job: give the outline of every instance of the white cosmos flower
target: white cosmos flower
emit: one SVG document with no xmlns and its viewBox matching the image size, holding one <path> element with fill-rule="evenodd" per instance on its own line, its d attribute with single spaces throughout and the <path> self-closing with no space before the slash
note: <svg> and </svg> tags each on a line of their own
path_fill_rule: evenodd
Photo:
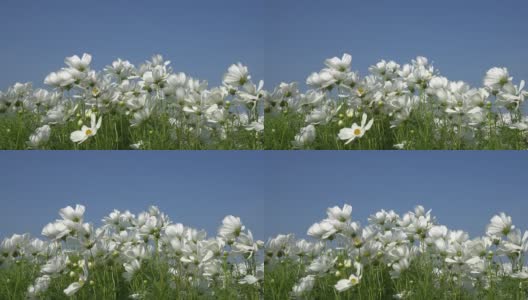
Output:
<svg viewBox="0 0 528 300">
<path fill-rule="evenodd" d="M 337 230 L 333 224 L 330 220 L 323 220 L 322 222 L 318 223 L 314 223 L 308 230 L 307 234 L 314 237 L 321 239 L 327 239 L 332 238 L 335 233 L 337 233 Z"/>
<path fill-rule="evenodd" d="M 167 78 L 168 76 L 167 71 L 165 66 L 161 66 L 159 65 L 154 67 L 151 71 L 148 71 L 144 73 L 142 78 L 145 86 L 148 87 L 155 87 L 155 88 L 163 86 L 164 82 Z"/>
<path fill-rule="evenodd" d="M 53 240 L 57 240 L 62 238 L 70 233 L 71 229 L 66 226 L 63 221 L 58 221 L 54 223 L 50 223 L 45 226 L 42 231 L 42 235 L 43 235 Z"/>
<path fill-rule="evenodd" d="M 314 72 L 308 78 L 307 77 L 306 84 L 317 88 L 326 88 L 332 85 L 336 82 L 336 80 L 332 74 L 331 72 L 323 70 L 319 73 Z"/>
<path fill-rule="evenodd" d="M 493 236 L 498 237 L 503 236 L 507 236 L 515 227 L 516 226 L 512 225 L 512 220 L 510 216 L 508 216 L 504 213 L 501 213 L 498 215 L 493 216 L 487 228 L 487 232 L 488 236 Z"/>
<path fill-rule="evenodd" d="M 318 257 L 312 261 L 308 268 L 309 271 L 316 273 L 322 274 L 327 272 L 332 268 L 335 263 L 337 259 L 338 258 L 333 258 L 328 255 L 323 255 Z"/>
<path fill-rule="evenodd" d="M 335 220 L 341 222 L 345 222 L 350 221 L 351 217 L 352 210 L 352 206 L 345 204 L 342 209 L 337 206 L 332 207 L 327 209 L 327 215 L 329 219 Z"/>
<path fill-rule="evenodd" d="M 343 279 L 339 280 L 335 286 L 334 286 L 338 292 L 342 292 L 347 290 L 356 285 L 359 284 L 362 276 L 362 265 L 357 262 L 354 263 L 356 270 L 356 274 L 351 274 L 348 279 Z"/>
<path fill-rule="evenodd" d="M 359 278 L 353 274 L 348 278 L 339 280 L 334 287 L 338 292 L 342 292 L 347 290 L 353 286 L 357 285 L 359 282 Z"/>
<path fill-rule="evenodd" d="M 402 143 L 394 144 L 393 146 L 395 149 L 402 150 L 405 148 L 405 144 L 408 142 L 404 141 Z"/>
<path fill-rule="evenodd" d="M 68 220 L 73 222 L 76 223 L 82 223 L 83 217 L 85 210 L 85 206 L 77 204 L 74 208 L 70 206 L 68 206 L 59 210 L 59 214 L 64 220 Z"/>
<path fill-rule="evenodd" d="M 130 281 L 136 272 L 140 269 L 141 265 L 139 261 L 140 260 L 134 259 L 129 262 L 123 264 L 123 265 L 125 269 L 125 273 L 123 274 L 124 278 L 128 281 Z"/>
<path fill-rule="evenodd" d="M 351 128 L 342 128 L 338 134 L 339 139 L 344 140 L 346 140 L 345 144 L 347 144 L 351 142 L 355 139 L 357 138 L 361 138 L 364 134 L 367 131 L 372 127 L 374 119 L 371 119 L 367 124 L 367 115 L 363 112 L 361 124 L 362 125 L 358 125 L 355 123 L 352 124 Z"/>
<path fill-rule="evenodd" d="M 48 141 L 51 133 L 51 129 L 49 125 L 47 125 L 47 124 L 37 128 L 34 133 L 31 134 L 27 143 L 28 146 L 32 148 L 37 148 Z"/>
<path fill-rule="evenodd" d="M 41 293 L 45 292 L 48 288 L 51 281 L 51 277 L 48 275 L 45 275 L 38 277 L 33 284 L 28 287 L 28 297 L 31 298 L 37 299 L 37 296 Z"/>
<path fill-rule="evenodd" d="M 315 281 L 315 276 L 313 275 L 308 275 L 302 278 L 301 278 L 299 282 L 293 286 L 292 291 L 292 295 L 296 297 L 300 297 L 304 294 L 311 291 L 313 288 Z"/>
<path fill-rule="evenodd" d="M 398 278 L 404 270 L 408 269 L 410 265 L 409 259 L 408 258 L 404 258 L 397 261 L 397 262 L 392 264 L 392 270 L 390 273 L 392 278 Z"/>
<path fill-rule="evenodd" d="M 247 82 L 250 80 L 251 76 L 249 75 L 248 68 L 240 63 L 240 62 L 232 65 L 228 68 L 228 72 L 224 75 L 223 82 L 228 85 L 230 86 L 237 87 L 242 86 Z"/>
<path fill-rule="evenodd" d="M 136 143 L 130 145 L 131 148 L 135 150 L 138 150 L 143 148 L 144 144 L 145 143 L 141 140 Z"/>
<path fill-rule="evenodd" d="M 497 251 L 500 253 L 503 253 L 507 255 L 514 254 L 520 255 L 520 254 L 528 251 L 528 231 L 525 232 L 524 235 L 521 235 L 521 231 L 518 229 L 514 229 L 509 232 L 507 236 L 507 240 L 503 241 L 499 246 Z"/>
<path fill-rule="evenodd" d="M 48 75 L 45 79 L 44 82 L 45 84 L 57 87 L 66 87 L 74 83 L 75 79 L 71 72 L 65 69 L 64 69 L 57 72 L 53 72 Z"/>
<path fill-rule="evenodd" d="M 292 145 L 297 148 L 301 148 L 308 144 L 312 143 L 315 139 L 316 135 L 316 131 L 314 125 L 310 124 L 305 127 L 301 128 L 300 133 L 297 134 L 292 142 Z"/>
<path fill-rule="evenodd" d="M 340 60 L 338 57 L 335 57 L 325 60 L 325 65 L 326 65 L 334 70 L 341 72 L 345 72 L 350 71 L 350 67 L 352 59 L 352 56 L 346 53 L 344 54 Z"/>
<path fill-rule="evenodd" d="M 238 281 L 240 282 L 238 283 L 243 284 L 247 284 L 252 285 L 258 282 L 258 278 L 252 275 L 247 275 Z"/>
<path fill-rule="evenodd" d="M 249 131 L 251 131 L 262 132 L 264 129 L 264 123 L 259 121 L 253 121 L 253 122 L 245 126 L 245 129 Z"/>
<path fill-rule="evenodd" d="M 226 240 L 228 241 L 232 241 L 233 240 L 241 234 L 242 230 L 244 230 L 244 227 L 239 217 L 234 217 L 236 216 L 229 215 L 224 218 L 222 222 L 222 226 L 219 229 L 218 234 Z"/>
<path fill-rule="evenodd" d="M 73 295 L 84 286 L 84 281 L 79 280 L 79 281 L 71 283 L 63 292 L 68 296 L 72 296 Z"/>
<path fill-rule="evenodd" d="M 98 130 L 101 126 L 102 119 L 102 115 L 98 120 L 96 124 L 96 118 L 95 114 L 92 113 L 90 117 L 91 117 L 91 125 L 92 126 L 88 127 L 84 125 L 82 126 L 81 130 L 75 131 L 71 133 L 70 138 L 72 142 L 78 143 L 80 144 L 87 140 L 90 137 L 96 135 L 96 134 Z"/>
<path fill-rule="evenodd" d="M 131 120 L 130 121 L 131 125 L 129 126 L 134 127 L 138 126 L 150 118 L 154 110 L 154 106 L 153 102 L 148 102 L 144 107 L 134 113 Z"/>
<path fill-rule="evenodd" d="M 47 261 L 41 268 L 41 272 L 45 274 L 48 274 L 53 275 L 58 273 L 63 270 L 66 266 L 67 261 L 68 263 L 68 257 L 65 255 L 61 254 L 59 255 L 54 257 Z"/>
<path fill-rule="evenodd" d="M 509 75 L 507 68 L 502 68 L 494 67 L 487 71 L 483 81 L 484 86 L 485 86 L 493 90 L 499 90 L 505 85 L 511 81 L 513 79 Z"/>
<path fill-rule="evenodd" d="M 83 58 L 80 58 L 76 55 L 69 57 L 65 58 L 65 64 L 66 64 L 72 68 L 77 70 L 81 72 L 83 72 L 88 69 L 92 59 L 92 57 L 90 54 L 84 53 L 82 57 Z"/>
</svg>

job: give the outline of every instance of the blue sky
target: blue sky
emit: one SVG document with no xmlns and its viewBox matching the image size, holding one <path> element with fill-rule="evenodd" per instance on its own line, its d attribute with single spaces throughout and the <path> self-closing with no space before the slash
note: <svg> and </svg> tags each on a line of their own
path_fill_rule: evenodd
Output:
<svg viewBox="0 0 528 300">
<path fill-rule="evenodd" d="M 200 229 L 205 229 L 211 235 L 215 235 L 223 217 L 230 214 L 240 216 L 244 224 L 257 236 L 264 235 L 262 223 L 266 220 L 261 214 L 264 207 L 264 202 L 259 189 L 262 173 L 254 163 L 256 156 L 249 152 L 174 152 L 154 151 L 146 152 L 108 151 L 82 152 L 38 152 L 13 151 L 0 154 L 2 196 L 0 214 L 0 238 L 12 233 L 30 232 L 39 235 L 43 226 L 59 217 L 58 210 L 68 205 L 82 204 L 86 206 L 86 219 L 100 226 L 100 220 L 115 208 L 123 211 L 127 209 L 136 214 L 147 209 L 149 205 L 156 205 L 174 221 Z"/>
<path fill-rule="evenodd" d="M 230 64 L 241 61 L 249 66 L 254 79 L 265 79 L 268 90 L 282 81 L 297 81 L 303 83 L 310 72 L 319 70 L 323 65 L 323 59 L 347 52 L 353 55 L 353 69 L 365 75 L 369 66 L 381 59 L 393 59 L 403 64 L 418 55 L 428 56 L 443 74 L 453 80 L 464 80 L 474 85 L 480 84 L 485 71 L 494 66 L 506 66 L 517 80 L 528 79 L 528 41 L 526 37 L 528 2 L 520 0 L 507 2 L 487 0 L 403 1 L 379 0 L 375 1 L 317 0 L 293 1 L 274 0 L 256 1 L 233 0 L 159 1 L 96 1 L 86 2 L 59 0 L 51 1 L 3 0 L 0 8 L 0 35 L 2 39 L 0 50 L 0 89 L 4 89 L 18 81 L 33 81 L 39 87 L 47 74 L 62 67 L 64 57 L 88 52 L 94 55 L 93 67 L 100 69 L 118 57 L 125 58 L 138 65 L 158 52 L 171 60 L 176 71 L 182 71 L 216 85 L 220 83 L 222 75 Z"/>
<path fill-rule="evenodd" d="M 41 86 L 46 75 L 63 67 L 64 57 L 87 52 L 93 55 L 92 68 L 99 70 L 117 58 L 128 59 L 137 66 L 158 53 L 170 60 L 174 69 L 218 85 L 230 64 L 241 61 L 248 65 L 255 78 L 263 78 L 264 61 L 263 54 L 265 44 L 261 37 L 263 29 L 264 1 L 250 2 L 242 0 L 217 1 L 209 0 L 177 1 L 127 1 L 123 0 L 109 1 L 97 0 L 88 2 L 59 0 L 49 1 L 13 0 L 2 0 L 0 7 L 0 35 L 2 39 L 0 50 L 0 65 L 2 69 L 0 76 L 0 89 L 4 90 L 17 81 L 31 81 Z"/>
<path fill-rule="evenodd" d="M 500 151 L 495 152 L 477 151 L 460 152 L 456 151 L 422 151 L 397 152 L 377 151 L 333 152 L 321 151 L 293 152 L 266 152 L 267 165 L 265 170 L 276 170 L 266 172 L 269 179 L 262 196 L 266 201 L 266 214 L 270 220 L 266 227 L 267 236 L 291 232 L 305 238 L 308 227 L 326 217 L 326 208 L 347 203 L 353 206 L 352 218 L 366 225 L 368 216 L 381 209 L 392 209 L 401 214 L 410 210 L 419 204 L 431 209 L 440 222 L 452 229 L 462 229 L 468 231 L 472 236 L 483 234 L 486 226 L 493 214 L 503 211 L 511 215 L 515 224 L 523 230 L 528 230 L 528 203 L 526 193 L 526 170 L 528 170 L 528 153 Z"/>
<path fill-rule="evenodd" d="M 65 206 L 81 203 L 87 206 L 86 218 L 96 224 L 114 208 L 138 213 L 152 204 L 157 205 L 175 221 L 215 233 L 224 216 L 230 214 L 239 216 L 258 238 L 263 239 L 276 234 L 291 232 L 303 237 L 311 224 L 324 218 L 327 207 L 347 203 L 353 205 L 353 218 L 365 224 L 369 215 L 382 208 L 404 213 L 419 203 L 432 210 L 440 222 L 453 229 L 465 229 L 473 235 L 482 234 L 493 214 L 503 211 L 511 215 L 515 225 L 524 230 L 528 229 L 526 189 L 527 152 L 497 152 L 416 151 L 405 152 L 375 151 L 334 152 L 324 151 L 241 151 L 165 152 L 161 151 L 135 152 L 120 151 L 74 152 L 8 151 L 0 154 L 2 193 L 0 216 L 0 238 L 13 233 L 30 232 L 38 235 L 44 225 L 58 218 L 58 210 Z"/>
</svg>

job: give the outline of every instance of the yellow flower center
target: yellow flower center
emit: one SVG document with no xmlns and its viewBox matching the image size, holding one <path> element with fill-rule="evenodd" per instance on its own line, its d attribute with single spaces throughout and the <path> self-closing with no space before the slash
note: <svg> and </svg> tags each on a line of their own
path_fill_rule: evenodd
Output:
<svg viewBox="0 0 528 300">
<path fill-rule="evenodd" d="M 91 129 L 87 129 L 85 132 L 86 135 L 92 135 L 93 131 Z"/>
<path fill-rule="evenodd" d="M 358 279 L 355 277 L 350 277 L 349 279 L 352 284 L 352 285 L 356 285 L 358 283 Z"/>
<path fill-rule="evenodd" d="M 356 128 L 354 131 L 354 135 L 360 135 L 361 133 L 361 129 L 360 128 Z"/>
</svg>

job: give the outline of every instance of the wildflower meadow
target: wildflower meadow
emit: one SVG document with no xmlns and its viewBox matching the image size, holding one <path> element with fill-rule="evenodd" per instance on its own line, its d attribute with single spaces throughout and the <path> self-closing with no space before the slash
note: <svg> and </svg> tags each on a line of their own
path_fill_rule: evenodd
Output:
<svg viewBox="0 0 528 300">
<path fill-rule="evenodd" d="M 504 212 L 492 216 L 483 236 L 471 238 L 464 230 L 453 230 L 441 225 L 431 213 L 420 206 L 401 216 L 391 210 L 382 210 L 370 215 L 366 227 L 352 219 L 352 205 L 328 208 L 326 218 L 312 225 L 307 232 L 311 239 L 296 239 L 293 234 L 281 234 L 264 242 L 256 239 L 237 216 L 225 216 L 215 237 L 207 237 L 207 233 L 172 221 L 155 206 L 137 215 L 115 210 L 103 219 L 101 228 L 84 221 L 85 206 L 64 207 L 58 212 L 61 218 L 44 226 L 41 233 L 46 239 L 35 238 L 27 234 L 17 234 L 4 238 L 0 246 L 0 277 L 3 298 L 8 299 L 163 299 L 525 299 L 528 295 L 528 269 L 526 256 L 528 251 L 528 231 L 522 232 Z"/>
<path fill-rule="evenodd" d="M 327 208 L 327 218 L 312 225 L 307 232 L 311 239 L 297 239 L 291 234 L 281 234 L 267 241 L 265 252 L 265 278 L 264 291 L 267 299 L 525 299 L 528 295 L 528 269 L 527 263 L 528 241 L 528 231 L 523 232 L 513 225 L 511 217 L 503 213 L 492 216 L 483 236 L 471 238 L 464 230 L 452 230 L 439 223 L 431 213 L 420 206 L 401 216 L 391 210 L 381 210 L 371 215 L 365 227 L 352 218 L 352 205 Z"/>
<path fill-rule="evenodd" d="M 395 62 L 382 60 L 369 68 L 371 74 L 363 78 L 356 72 L 351 71 L 352 56 L 347 54 L 325 60 L 326 67 L 308 77 L 305 83 L 311 88 L 303 93 L 295 82 L 279 84 L 272 92 L 265 91 L 263 81 L 253 83 L 247 67 L 240 63 L 231 65 L 224 76 L 222 86 L 209 88 L 206 82 L 175 71 L 159 54 L 138 67 L 125 60 L 117 59 L 100 72 L 90 69 L 91 55 L 85 54 L 80 57 L 76 55 L 65 59 L 66 67 L 49 74 L 43 82 L 52 89 L 32 88 L 32 83 L 17 83 L 0 94 L 0 149 L 288 149 L 528 149 L 528 117 L 523 106 L 526 94 L 523 80 L 516 84 L 506 68 L 493 67 L 485 73 L 483 87 L 473 88 L 463 81 L 449 81 L 424 57 L 419 56 L 410 63 L 402 66 Z"/>
<path fill-rule="evenodd" d="M 66 67 L 51 73 L 43 81 L 51 89 L 33 88 L 31 83 L 17 83 L 4 92 L 0 92 L 0 149 L 106 149 L 110 150 L 125 149 L 183 149 L 187 150 L 208 149 L 259 149 L 263 147 L 263 112 L 260 104 L 263 93 L 263 80 L 253 84 L 247 67 L 240 63 L 231 65 L 223 78 L 223 86 L 209 88 L 207 81 L 196 79 L 181 72 L 175 73 L 170 65 L 160 54 L 137 67 L 126 60 L 117 59 L 101 71 L 91 70 L 92 55 L 84 53 L 81 57 L 75 55 L 65 59 Z"/>
<path fill-rule="evenodd" d="M 364 77 L 351 70 L 352 56 L 346 53 L 341 57 L 325 59 L 325 68 L 310 75 L 305 81 L 310 90 L 301 92 L 297 82 L 281 83 L 265 100 L 265 149 L 363 149 L 368 150 L 401 149 L 528 149 L 528 117 L 523 105 L 527 92 L 523 90 L 525 82 L 515 83 L 506 68 L 492 67 L 484 76 L 483 87 L 474 88 L 462 81 L 451 81 L 445 77 L 424 57 L 419 56 L 410 63 L 401 65 L 393 61 L 382 60 L 369 68 L 370 74 Z"/>
<path fill-rule="evenodd" d="M 97 227 L 84 221 L 85 206 L 80 205 L 64 207 L 59 211 L 60 219 L 43 226 L 42 233 L 46 240 L 32 237 L 28 234 L 13 235 L 4 239 L 0 246 L 0 299 L 7 299 L 262 299 L 263 270 L 262 250 L 263 242 L 254 239 L 250 230 L 245 228 L 239 217 L 227 216 L 222 220 L 217 236 L 209 237 L 205 231 L 188 227 L 180 223 L 174 223 L 155 206 L 137 215 L 127 211 L 114 210 L 102 220 L 103 226 Z"/>
</svg>

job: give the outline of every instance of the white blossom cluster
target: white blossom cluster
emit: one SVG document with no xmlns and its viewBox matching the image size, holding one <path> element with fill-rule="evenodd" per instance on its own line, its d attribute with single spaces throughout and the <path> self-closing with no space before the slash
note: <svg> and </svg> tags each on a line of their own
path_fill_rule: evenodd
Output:
<svg viewBox="0 0 528 300">
<path fill-rule="evenodd" d="M 362 137 L 371 127 L 375 119 L 381 116 L 388 117 L 392 128 L 397 127 L 420 107 L 433 114 L 435 123 L 440 127 L 447 127 L 459 133 L 464 139 L 471 141 L 478 130 L 489 131 L 497 128 L 488 126 L 490 122 L 526 132 L 528 128 L 528 117 L 523 114 L 521 107 L 528 92 L 524 91 L 524 80 L 517 86 L 506 68 L 492 68 L 485 74 L 482 88 L 473 88 L 463 81 L 451 81 L 441 75 L 429 62 L 427 58 L 419 56 L 409 64 L 401 65 L 393 61 L 382 60 L 369 68 L 370 74 L 362 79 L 358 73 L 351 70 L 352 55 L 344 54 L 341 58 L 335 57 L 325 60 L 326 67 L 319 71 L 311 74 L 305 82 L 311 88 L 304 93 L 300 92 L 297 83 L 281 83 L 266 100 L 265 111 L 271 115 L 289 112 L 298 113 L 303 116 L 305 125 L 292 142 L 294 147 L 302 148 L 315 140 L 317 126 L 336 121 L 341 129 L 335 136 L 346 143 Z M 362 122 L 350 124 L 355 119 Z"/>
<path fill-rule="evenodd" d="M 470 291 L 478 287 L 488 287 L 501 277 L 528 279 L 527 253 L 528 249 L 528 231 L 523 232 L 513 225 L 511 217 L 501 213 L 492 217 L 484 236 L 471 239 L 466 231 L 458 230 L 450 230 L 446 226 L 438 224 L 435 218 L 421 206 L 401 216 L 393 211 L 380 210 L 369 217 L 367 226 L 363 227 L 357 222 L 352 220 L 352 206 L 345 205 L 341 208 L 336 206 L 327 209 L 327 218 L 312 225 L 306 233 L 315 240 L 296 239 L 292 234 L 278 236 L 269 240 L 266 246 L 266 266 L 271 268 L 285 260 L 291 260 L 303 264 L 305 272 L 291 291 L 292 296 L 299 297 L 305 296 L 314 288 L 314 284 L 319 277 L 331 276 L 335 278 L 334 287 L 337 292 L 343 292 L 361 283 L 363 269 L 371 265 L 384 265 L 389 268 L 391 277 L 395 279 L 408 269 L 413 262 L 419 258 L 426 258 L 434 265 L 434 274 L 448 276 Z M 403 293 L 409 291 L 397 291 Z"/>
<path fill-rule="evenodd" d="M 260 253 L 264 243 L 254 239 L 251 231 L 246 229 L 239 217 L 229 216 L 224 218 L 216 236 L 208 238 L 206 232 L 185 226 L 180 223 L 172 223 L 168 216 L 154 206 L 136 216 L 128 211 L 123 212 L 115 210 L 102 220 L 104 225 L 98 228 L 89 223 L 84 222 L 85 207 L 80 204 L 75 207 L 66 207 L 59 211 L 61 218 L 43 227 L 42 233 L 48 240 L 32 238 L 27 234 L 20 235 L 16 234 L 3 240 L 0 246 L 0 268 L 5 268 L 20 261 L 27 261 L 39 266 L 40 274 L 28 288 L 27 292 L 28 298 L 39 298 L 48 288 L 54 278 L 65 275 L 71 276 L 71 284 L 64 288 L 64 294 L 71 296 L 87 285 L 92 284 L 91 272 L 95 265 L 104 265 L 109 262 L 117 262 L 122 266 L 121 275 L 125 281 L 131 281 L 137 273 L 142 272 L 143 262 L 156 259 L 169 266 L 167 277 L 173 278 L 171 285 L 175 288 L 176 278 L 187 281 L 206 295 L 212 292 L 208 289 L 214 285 L 222 285 L 227 275 L 237 280 L 239 285 L 252 285 L 261 288 L 264 274 L 264 268 Z M 134 295 L 141 295 L 146 291 L 134 291 Z"/>
<path fill-rule="evenodd" d="M 185 139 L 184 135 L 178 137 L 178 128 L 206 143 L 215 140 L 223 140 L 227 138 L 230 131 L 243 130 L 254 131 L 257 136 L 263 131 L 263 114 L 260 103 L 264 96 L 263 81 L 253 83 L 247 67 L 240 63 L 231 65 L 224 76 L 222 85 L 218 87 L 208 88 L 208 83 L 191 77 L 181 72 L 175 73 L 170 65 L 170 61 L 165 61 L 161 55 L 156 55 L 138 67 L 126 60 L 117 59 L 101 71 L 91 70 L 92 55 L 85 54 L 80 57 L 76 55 L 65 59 L 66 67 L 51 73 L 43 81 L 53 89 L 33 89 L 31 83 L 16 83 L 4 93 L 0 92 L 0 114 L 32 113 L 36 116 L 40 125 L 28 138 L 27 145 L 32 148 L 37 148 L 48 141 L 54 126 L 69 123 L 77 124 L 78 130 L 71 133 L 70 138 L 72 143 L 82 143 L 96 134 L 101 127 L 101 120 L 112 114 L 124 115 L 129 121 L 129 126 L 136 127 L 151 118 L 163 118 L 173 130 L 174 140 Z M 131 148 L 141 148 L 143 141 L 135 141 Z M 83 123 L 91 119 L 90 126 Z"/>
</svg>

